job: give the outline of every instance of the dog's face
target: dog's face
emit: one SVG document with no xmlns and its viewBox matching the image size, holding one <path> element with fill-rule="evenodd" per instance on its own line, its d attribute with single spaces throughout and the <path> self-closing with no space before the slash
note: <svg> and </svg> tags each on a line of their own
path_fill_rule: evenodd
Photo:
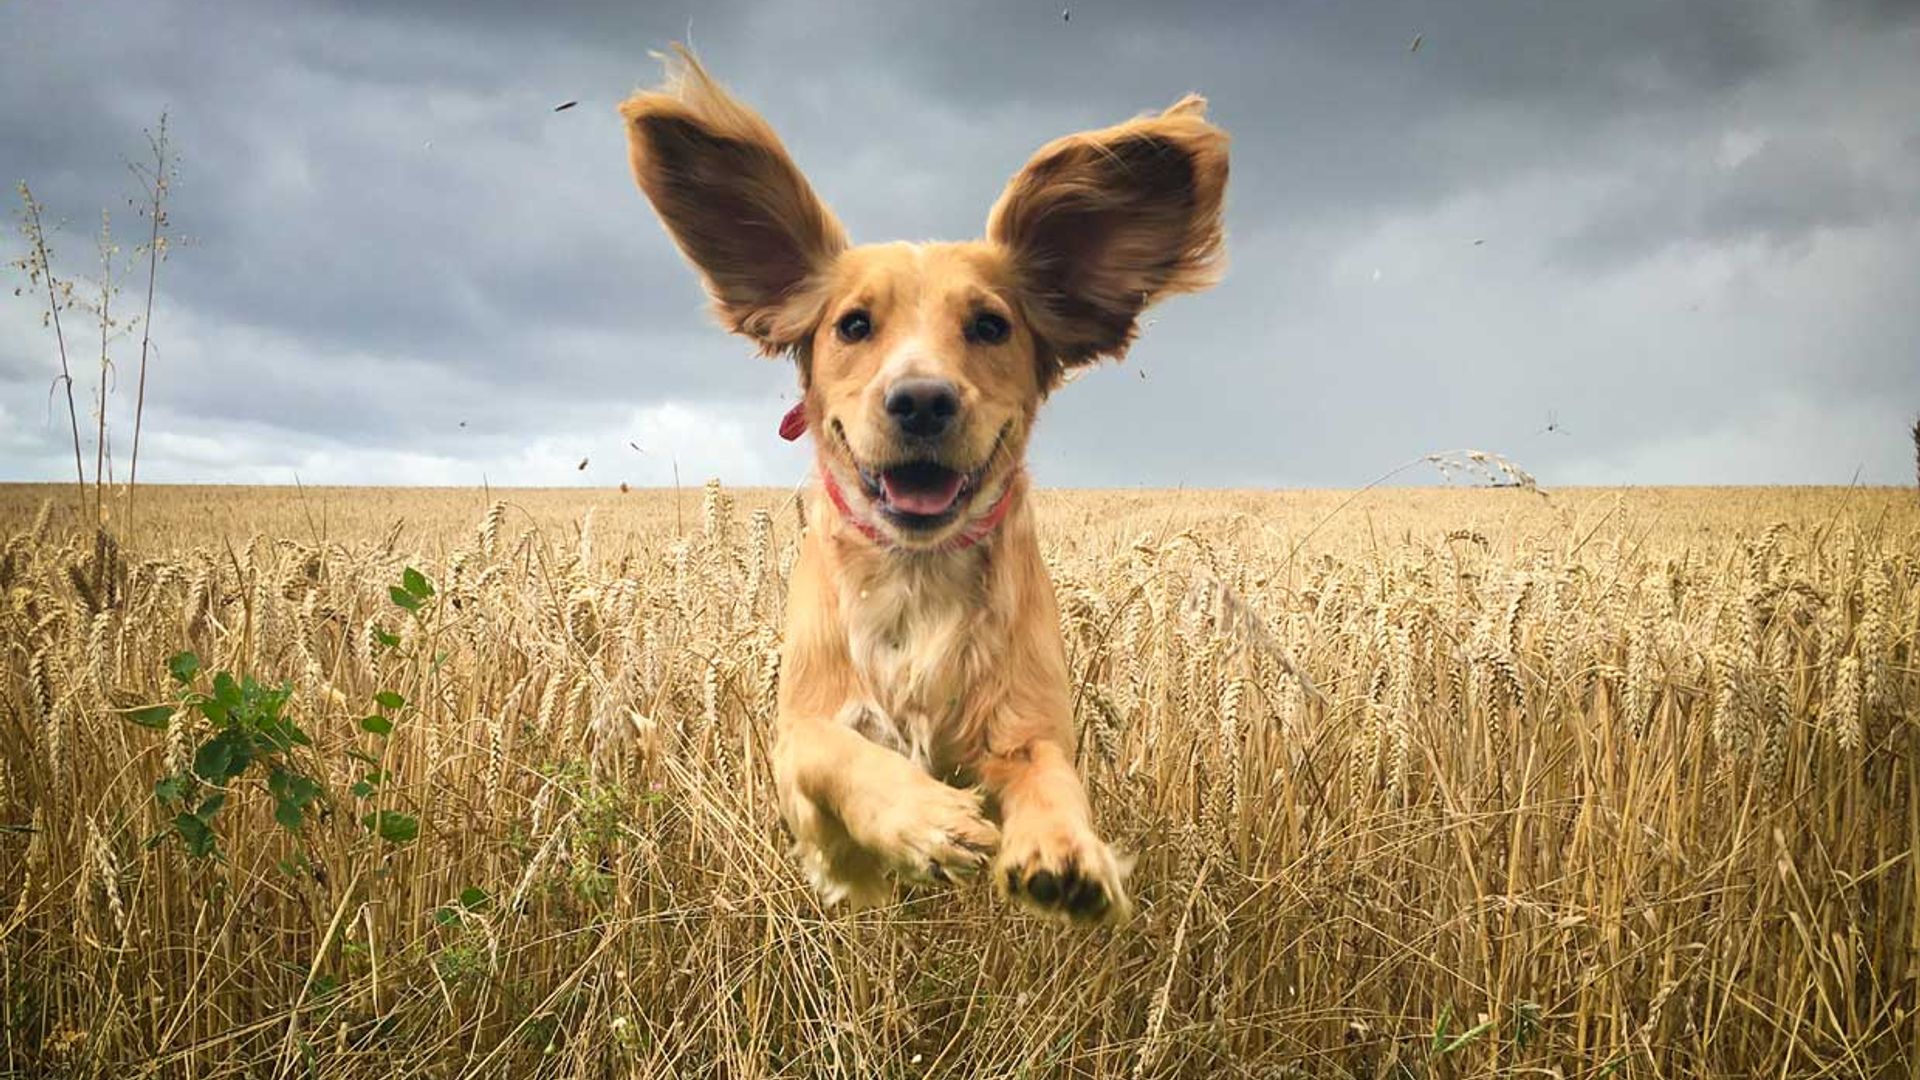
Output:
<svg viewBox="0 0 1920 1080">
<path fill-rule="evenodd" d="M 679 246 L 701 272 L 720 318 L 768 352 L 796 357 L 821 466 L 869 521 L 903 547 L 938 547 L 991 510 L 1018 470 L 1037 408 L 1068 368 L 1126 352 L 1142 309 L 1162 295 L 1201 288 L 1213 281 L 1222 258 L 1221 209 L 1227 170 L 1227 136 L 1204 119 L 1204 102 L 1192 96 L 1160 114 L 1058 140 L 1042 148 L 1008 186 L 989 216 L 985 241 L 850 247 L 840 226 L 814 193 L 764 120 L 734 100 L 686 53 L 679 54 L 667 86 L 623 103 L 634 173 Z"/>
<path fill-rule="evenodd" d="M 843 491 L 856 491 L 903 544 L 937 542 L 991 505 L 1021 461 L 1028 429 L 1044 389 L 1035 338 L 1021 309 L 1015 278 L 1004 251 L 979 244 L 877 245 L 844 251 L 826 272 L 825 306 L 806 346 L 810 373 L 809 401 L 823 466 L 834 469 Z"/>
</svg>

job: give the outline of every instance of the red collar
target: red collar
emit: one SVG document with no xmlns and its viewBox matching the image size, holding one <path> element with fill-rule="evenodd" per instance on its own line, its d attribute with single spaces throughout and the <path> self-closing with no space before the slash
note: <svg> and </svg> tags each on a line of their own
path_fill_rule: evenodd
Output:
<svg viewBox="0 0 1920 1080">
<path fill-rule="evenodd" d="M 964 530 L 937 550 L 960 551 L 973 547 L 988 536 L 1005 518 L 1010 510 L 1016 476 L 1010 476 L 1000 497 L 986 515 L 968 525 Z M 896 546 L 878 528 L 855 512 L 829 470 L 823 466 L 819 471 L 823 486 L 829 498 L 844 521 L 872 542 L 883 547 Z M 779 427 L 779 436 L 788 441 L 796 440 L 806 431 L 807 425 L 803 402 L 794 405 L 784 416 Z"/>
</svg>

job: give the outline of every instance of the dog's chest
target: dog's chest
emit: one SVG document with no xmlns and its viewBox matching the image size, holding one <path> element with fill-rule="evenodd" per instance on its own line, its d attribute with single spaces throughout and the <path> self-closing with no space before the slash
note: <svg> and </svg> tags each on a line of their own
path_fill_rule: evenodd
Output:
<svg viewBox="0 0 1920 1080">
<path fill-rule="evenodd" d="M 949 566 L 906 563 L 867 577 L 842 594 L 842 613 L 848 636 L 849 658 L 867 693 L 883 716 L 867 718 L 868 736 L 893 746 L 936 773 L 944 772 L 956 756 L 965 756 L 961 714 L 965 691 L 990 659 L 991 635 L 980 632 L 981 606 L 976 585 Z"/>
</svg>

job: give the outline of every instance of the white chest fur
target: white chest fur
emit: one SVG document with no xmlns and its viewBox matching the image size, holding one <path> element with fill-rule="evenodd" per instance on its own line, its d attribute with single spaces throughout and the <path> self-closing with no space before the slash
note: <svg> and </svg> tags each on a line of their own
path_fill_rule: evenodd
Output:
<svg viewBox="0 0 1920 1080">
<path fill-rule="evenodd" d="M 982 605 L 978 581 L 982 563 L 973 552 L 922 557 L 892 557 L 872 572 L 845 584 L 840 599 L 850 658 L 873 708 L 854 725 L 870 738 L 906 754 L 934 774 L 942 774 L 956 753 L 961 699 L 983 660 L 977 624 Z"/>
</svg>

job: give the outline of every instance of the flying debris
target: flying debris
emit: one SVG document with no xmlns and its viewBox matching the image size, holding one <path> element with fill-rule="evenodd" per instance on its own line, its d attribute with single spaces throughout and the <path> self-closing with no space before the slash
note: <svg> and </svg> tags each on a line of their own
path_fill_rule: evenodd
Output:
<svg viewBox="0 0 1920 1080">
<path fill-rule="evenodd" d="M 577 467 L 577 471 L 584 471 L 587 467 L 590 459 L 584 456 Z"/>
<path fill-rule="evenodd" d="M 622 481 L 619 486 L 619 490 L 623 495 L 629 493 L 630 488 L 627 482 Z"/>
<path fill-rule="evenodd" d="M 1069 8 L 1063 8 L 1062 13 L 1063 22 L 1070 22 L 1071 13 Z"/>
<path fill-rule="evenodd" d="M 1473 242 L 1473 246 L 1483 246 L 1486 241 L 1482 238 L 1476 238 Z"/>
<path fill-rule="evenodd" d="M 629 441 L 629 446 L 637 452 L 644 453 L 646 452 L 634 441 Z"/>
<path fill-rule="evenodd" d="M 1409 48 L 1409 53 L 1417 53 L 1423 41 L 1423 33 L 1416 33 L 1411 42 Z"/>
<path fill-rule="evenodd" d="M 554 107 L 553 112 L 558 113 L 573 108 L 578 105 L 578 100 L 569 100 Z"/>
<path fill-rule="evenodd" d="M 457 423 L 460 428 L 467 428 L 467 421 L 462 420 Z"/>
<path fill-rule="evenodd" d="M 1548 415 L 1548 421 L 1546 427 L 1539 432 L 1541 434 L 1556 433 L 1564 435 L 1570 435 L 1559 422 L 1555 411 L 1549 410 Z"/>
</svg>

